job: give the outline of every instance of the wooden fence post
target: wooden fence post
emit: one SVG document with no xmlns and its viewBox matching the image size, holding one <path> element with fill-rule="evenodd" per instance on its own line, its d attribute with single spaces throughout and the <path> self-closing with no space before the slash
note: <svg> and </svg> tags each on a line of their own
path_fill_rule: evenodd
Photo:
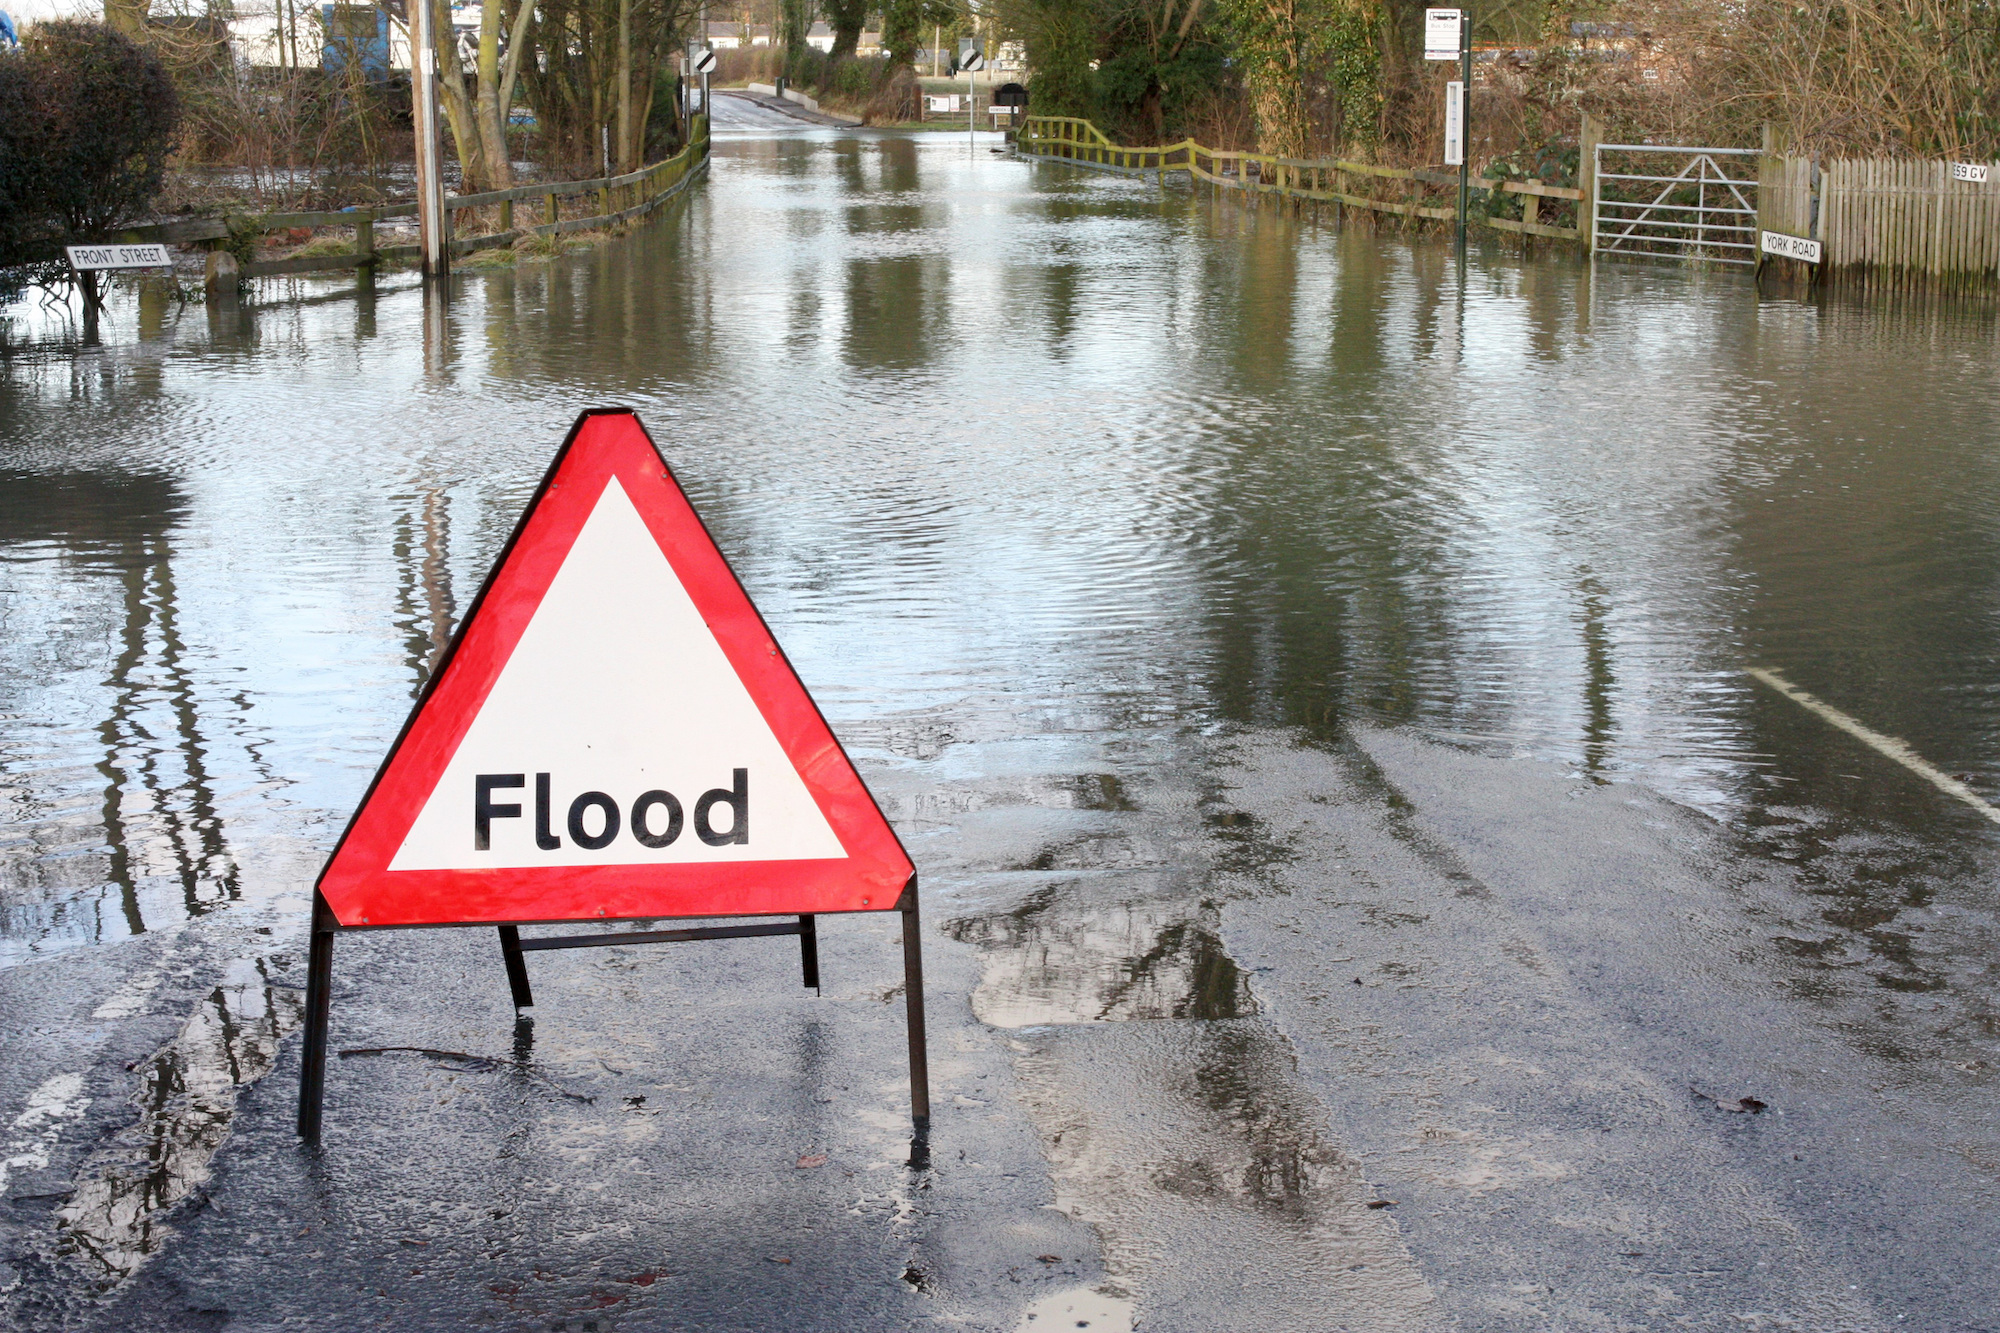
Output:
<svg viewBox="0 0 2000 1333">
<path fill-rule="evenodd" d="M 1598 184 L 1595 167 L 1597 146 L 1601 141 L 1601 124 L 1587 112 L 1583 112 L 1581 122 L 1579 140 L 1578 184 L 1583 196 L 1578 202 L 1578 228 L 1586 255 L 1594 254 L 1596 247 L 1596 230 L 1595 221 Z"/>
</svg>

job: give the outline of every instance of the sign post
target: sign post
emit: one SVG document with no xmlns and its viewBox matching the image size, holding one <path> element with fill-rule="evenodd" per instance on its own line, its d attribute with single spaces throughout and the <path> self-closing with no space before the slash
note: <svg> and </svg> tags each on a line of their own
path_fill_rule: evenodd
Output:
<svg viewBox="0 0 2000 1333">
<path fill-rule="evenodd" d="M 1466 252 L 1469 203 L 1469 169 L 1467 143 L 1469 124 L 1469 91 L 1471 83 L 1470 10 L 1432 8 L 1425 11 L 1425 60 L 1457 60 L 1460 65 L 1460 80 L 1446 84 L 1445 164 L 1459 167 L 1456 211 L 1455 250 L 1462 274 Z"/>
<path fill-rule="evenodd" d="M 346 930 L 478 925 L 495 927 L 514 1004 L 534 1004 L 524 955 L 545 950 L 797 935 L 804 985 L 818 988 L 817 918 L 833 913 L 898 911 L 902 918 L 912 1111 L 919 1139 L 928 1132 L 929 1106 L 917 876 L 911 860 L 634 413 L 607 408 L 584 413 L 571 430 L 317 881 L 312 919 L 298 1133 L 315 1141 L 321 1127 L 336 934 Z M 523 937 L 522 926 L 588 922 L 597 930 Z M 765 919 L 657 929 L 659 918 Z M 603 930 L 618 921 L 647 923 L 645 929 Z"/>
<path fill-rule="evenodd" d="M 703 48 L 694 54 L 691 63 L 691 71 L 701 77 L 700 109 L 705 115 L 708 110 L 707 93 L 710 73 L 717 67 L 718 60 L 715 51 L 711 48 Z"/>
<path fill-rule="evenodd" d="M 975 145 L 975 112 L 976 98 L 974 74 L 983 67 L 984 60 L 973 39 L 961 39 L 960 67 L 968 74 L 968 143 L 969 149 Z"/>
<path fill-rule="evenodd" d="M 448 249 L 444 235 L 445 216 L 436 84 L 435 15 L 432 0 L 412 0 L 414 15 L 412 26 L 413 105 L 420 261 L 425 279 L 443 279 L 448 269 Z"/>
</svg>

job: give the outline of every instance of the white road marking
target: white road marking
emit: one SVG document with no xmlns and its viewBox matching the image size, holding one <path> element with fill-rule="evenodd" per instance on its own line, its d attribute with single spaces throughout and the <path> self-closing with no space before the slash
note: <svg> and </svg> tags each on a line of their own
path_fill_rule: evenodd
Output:
<svg viewBox="0 0 2000 1333">
<path fill-rule="evenodd" d="M 25 1110 L 12 1122 L 12 1127 L 26 1133 L 10 1142 L 0 1153 L 0 1190 L 4 1190 L 13 1171 L 42 1169 L 49 1165 L 51 1150 L 59 1136 L 63 1122 L 79 1119 L 90 1104 L 90 1099 L 80 1095 L 84 1084 L 83 1073 L 62 1073 L 47 1079 L 30 1094 Z"/>
<path fill-rule="evenodd" d="M 2000 825 L 2000 808 L 1984 800 L 1967 786 L 1922 758 L 1905 741 L 1876 731 L 1834 708 L 1771 671 L 1759 668 L 1749 668 L 1746 673 L 1887 757 L 1922 777 L 1947 794 L 1971 806 L 1992 822 Z"/>
</svg>

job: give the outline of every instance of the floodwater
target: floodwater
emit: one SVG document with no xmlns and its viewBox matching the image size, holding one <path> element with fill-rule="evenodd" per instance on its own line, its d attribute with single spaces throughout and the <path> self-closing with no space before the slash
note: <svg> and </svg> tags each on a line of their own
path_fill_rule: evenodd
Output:
<svg viewBox="0 0 2000 1333">
<path fill-rule="evenodd" d="M 1767 669 L 2000 801 L 2000 322 L 1982 306 L 1860 307 L 1759 295 L 1743 277 L 1480 252 L 1460 275 L 1444 247 L 1005 155 L 997 138 L 756 127 L 740 112 L 703 184 L 639 234 L 567 260 L 456 278 L 449 301 L 426 303 L 409 280 L 273 283 L 238 308 L 121 294 L 100 347 L 75 347 L 45 312 L 19 307 L 0 381 L 0 964 L 24 980 L 2 1022 L 13 1192 L 13 1298 L 55 1320 L 91 1261 L 90 1301 L 112 1301 L 150 1257 L 197 1293 L 237 1280 L 194 1267 L 243 1204 L 187 1215 L 228 1160 L 238 1097 L 258 1162 L 285 1152 L 281 1049 L 311 879 L 554 447 L 582 407 L 637 408 L 924 869 L 942 1037 L 940 1144 L 956 1107 L 1014 1146 L 996 1216 L 1055 1211 L 1077 1229 L 1061 1255 L 999 1259 L 1042 1282 L 949 1275 L 916 1259 L 881 1282 L 960 1326 L 1010 1328 L 1089 1309 L 1099 1328 L 1384 1327 L 1992 1327 L 2000 1039 L 1993 822 L 1745 672 Z M 424 1048 L 424 981 L 375 937 L 370 965 L 405 998 L 356 998 L 355 1037 L 396 1026 Z M 328 1299 L 325 1318 L 454 1327 L 472 1306 L 409 1305 L 382 1263 L 357 1266 L 380 1311 Z M 559 1263 L 517 1235 L 461 1270 L 517 1316 L 522 1266 Z M 582 1118 L 543 1149 L 591 1140 L 593 1108 L 521 1092 L 479 1115 Z M 24 1035 L 72 987 L 92 1054 Z M 556 1076 L 607 1078 L 633 1048 L 549 1045 Z M 338 1081 L 397 1078 L 388 1059 L 340 1064 L 330 1117 L 370 1114 Z M 887 1297 L 800 1327 L 914 1327 Z M 667 1206 L 563 1242 L 664 1231 L 684 1225 Z M 1496 1088 L 1585 1057 L 1600 1062 L 1555 1093 Z M 901 1103 L 891 1086 L 860 1115 L 887 1142 Z M 708 1306 L 703 1327 L 756 1326 L 754 1302 Z M 1615 1086 L 1632 1139 L 1580 1107 Z M 445 1116 L 449 1098 L 407 1088 L 397 1114 Z M 125 1138 L 62 1155 L 97 1115 Z M 610 1290 L 640 1322 L 654 1278 Z M 664 952 L 618 951 L 621 986 Z M 862 1042 L 896 1072 L 894 1026 Z M 748 1290 L 792 1264 L 759 1250 Z M 954 1260 L 1004 1246 L 997 1221 Z"/>
</svg>

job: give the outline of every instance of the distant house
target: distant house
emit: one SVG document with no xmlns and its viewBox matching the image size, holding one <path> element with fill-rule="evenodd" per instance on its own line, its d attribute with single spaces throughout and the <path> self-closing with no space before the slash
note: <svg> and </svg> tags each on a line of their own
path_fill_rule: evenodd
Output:
<svg viewBox="0 0 2000 1333">
<path fill-rule="evenodd" d="M 351 0 L 337 0 L 321 5 L 321 28 L 323 36 L 321 67 L 329 73 L 341 74 L 357 65 L 363 78 L 370 82 L 387 81 L 391 73 L 391 23 L 387 13 L 370 4 L 356 3 Z"/>
<path fill-rule="evenodd" d="M 731 21 L 710 21 L 707 26 L 708 45 L 714 49 L 735 49 L 743 47 L 762 47 L 771 45 L 775 39 L 771 25 L 746 25 Z M 815 21 L 808 31 L 807 44 L 822 52 L 831 52 L 835 39 L 834 29 L 825 21 Z M 857 54 L 877 54 L 880 48 L 879 34 L 863 32 L 860 36 Z"/>
<path fill-rule="evenodd" d="M 735 49 L 743 47 L 760 47 L 770 45 L 772 40 L 771 28 L 768 24 L 747 25 L 736 22 L 722 21 L 710 21 L 707 25 L 708 45 L 714 49 Z"/>
</svg>

